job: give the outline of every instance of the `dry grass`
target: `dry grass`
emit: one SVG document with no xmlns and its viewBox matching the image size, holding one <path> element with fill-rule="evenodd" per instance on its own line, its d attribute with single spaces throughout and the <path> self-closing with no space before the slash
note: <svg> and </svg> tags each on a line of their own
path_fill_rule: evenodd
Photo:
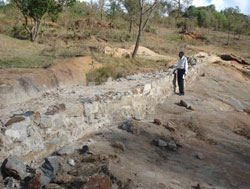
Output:
<svg viewBox="0 0 250 189">
<path fill-rule="evenodd" d="M 87 78 L 88 82 L 95 82 L 99 84 L 105 81 L 110 77 L 114 79 L 118 79 L 118 78 L 137 73 L 147 73 L 159 70 L 163 70 L 168 68 L 168 62 L 166 61 L 155 61 L 138 58 L 134 59 L 124 58 L 116 58 L 101 54 L 93 54 L 94 58 L 99 62 L 103 62 L 103 67 L 92 71 L 87 74 Z"/>
<path fill-rule="evenodd" d="M 37 43 L 32 43 L 26 40 L 21 40 L 15 39 L 5 35 L 0 34 L 0 67 L 5 68 L 35 68 L 42 67 L 46 65 L 51 64 L 53 63 L 54 57 L 49 55 L 43 55 L 43 49 L 47 46 L 36 44 Z"/>
</svg>

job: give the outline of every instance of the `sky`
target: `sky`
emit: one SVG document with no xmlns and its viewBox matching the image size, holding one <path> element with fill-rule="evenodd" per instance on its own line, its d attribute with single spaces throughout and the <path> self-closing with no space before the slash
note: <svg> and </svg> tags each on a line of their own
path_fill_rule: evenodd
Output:
<svg viewBox="0 0 250 189">
<path fill-rule="evenodd" d="M 241 12 L 247 15 L 250 15 L 250 0 L 193 0 L 193 5 L 198 6 L 207 6 L 213 4 L 215 5 L 217 10 L 219 11 L 229 7 L 234 7 L 239 6 Z"/>
<path fill-rule="evenodd" d="M 247 15 L 250 15 L 250 0 L 193 0 L 193 5 L 198 6 L 196 7 L 203 6 L 207 6 L 213 4 L 215 5 L 217 10 L 220 11 L 226 8 L 230 7 L 234 7 L 239 6 L 241 13 L 243 13 Z M 89 2 L 91 0 L 82 0 L 80 1 L 85 1 Z M 96 0 L 92 0 L 94 1 Z"/>
</svg>

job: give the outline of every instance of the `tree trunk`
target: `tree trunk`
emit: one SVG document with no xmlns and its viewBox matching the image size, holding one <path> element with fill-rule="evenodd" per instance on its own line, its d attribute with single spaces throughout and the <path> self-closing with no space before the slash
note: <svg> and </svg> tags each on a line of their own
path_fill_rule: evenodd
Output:
<svg viewBox="0 0 250 189">
<path fill-rule="evenodd" d="M 178 19 L 180 17 L 181 13 L 181 0 L 179 0 L 178 3 Z"/>
<path fill-rule="evenodd" d="M 238 40 L 242 39 L 241 38 L 241 32 L 239 32 L 238 36 Z"/>
<path fill-rule="evenodd" d="M 34 20 L 35 24 L 32 29 L 30 33 L 30 37 L 32 42 L 35 42 L 37 39 L 40 32 L 41 24 L 41 22 L 39 21 L 35 21 Z"/>
<path fill-rule="evenodd" d="M 103 7 L 101 10 L 101 24 L 103 20 Z"/>
<path fill-rule="evenodd" d="M 229 45 L 230 35 L 230 31 L 228 31 L 228 36 L 227 45 Z"/>
<path fill-rule="evenodd" d="M 142 30 L 142 26 L 143 18 L 142 20 L 143 14 L 143 8 L 141 8 L 140 14 L 140 18 L 138 32 L 137 38 L 134 50 L 132 56 L 132 58 L 135 58 L 136 55 L 139 47 L 140 41 Z"/>
<path fill-rule="evenodd" d="M 133 20 L 131 18 L 129 28 L 129 33 L 133 32 L 132 31 L 133 24 Z"/>
<path fill-rule="evenodd" d="M 148 22 L 153 11 L 155 7 L 158 2 L 158 0 L 155 0 L 153 4 L 148 9 L 144 11 L 143 8 L 144 10 L 144 5 L 145 1 L 143 0 L 139 0 L 140 8 L 140 18 L 139 22 L 138 33 L 136 42 L 134 50 L 132 54 L 132 58 L 135 58 L 139 47 L 140 41 L 140 40 L 142 33 L 144 30 Z M 143 17 L 146 13 L 148 14 L 145 21 L 143 21 Z"/>
</svg>

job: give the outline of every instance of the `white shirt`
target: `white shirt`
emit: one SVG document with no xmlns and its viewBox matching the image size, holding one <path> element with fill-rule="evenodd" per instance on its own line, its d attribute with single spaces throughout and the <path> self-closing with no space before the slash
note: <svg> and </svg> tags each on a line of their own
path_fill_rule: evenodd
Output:
<svg viewBox="0 0 250 189">
<path fill-rule="evenodd" d="M 184 55 L 183 57 L 179 59 L 177 66 L 177 69 L 185 69 L 185 74 L 189 73 L 188 72 L 188 62 L 186 57 Z"/>
</svg>

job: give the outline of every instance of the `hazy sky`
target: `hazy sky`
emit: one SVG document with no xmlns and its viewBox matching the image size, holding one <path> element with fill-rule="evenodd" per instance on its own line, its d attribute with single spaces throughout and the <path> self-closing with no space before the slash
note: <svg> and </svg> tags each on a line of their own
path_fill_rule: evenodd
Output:
<svg viewBox="0 0 250 189">
<path fill-rule="evenodd" d="M 250 0 L 193 0 L 193 5 L 198 6 L 207 6 L 213 4 L 215 5 L 217 10 L 219 11 L 229 7 L 234 7 L 239 6 L 240 9 L 242 13 L 249 15 L 250 15 Z M 81 1 L 85 1 L 89 2 L 91 0 L 83 0 Z M 97 0 L 92 0 L 95 1 Z"/>
<path fill-rule="evenodd" d="M 219 11 L 228 7 L 234 7 L 239 6 L 240 9 L 242 13 L 249 15 L 250 15 L 250 0 L 193 0 L 193 5 L 198 6 L 206 6 L 212 4 L 214 4 L 215 5 L 217 10 Z"/>
</svg>

